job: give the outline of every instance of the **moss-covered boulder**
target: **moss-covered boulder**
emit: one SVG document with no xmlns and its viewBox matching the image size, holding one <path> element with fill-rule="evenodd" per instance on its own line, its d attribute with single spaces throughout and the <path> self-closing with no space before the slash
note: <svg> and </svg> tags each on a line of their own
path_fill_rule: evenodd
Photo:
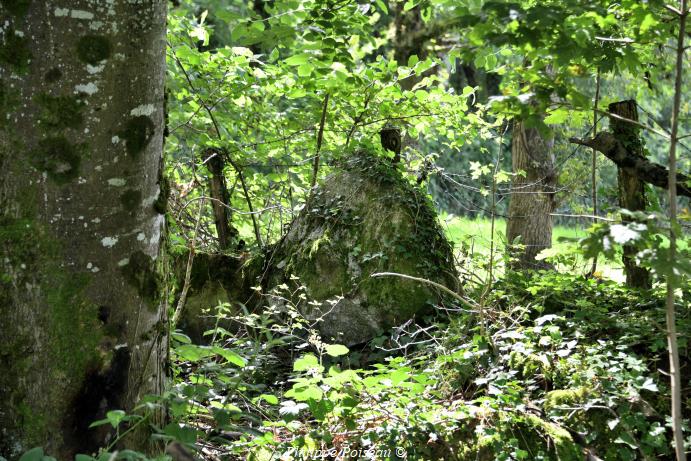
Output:
<svg viewBox="0 0 691 461">
<path fill-rule="evenodd" d="M 440 294 L 428 285 L 398 277 L 369 277 L 376 272 L 393 272 L 431 280 L 456 290 L 457 276 L 453 262 L 452 250 L 437 221 L 435 213 L 425 193 L 411 185 L 389 161 L 364 152 L 360 152 L 340 161 L 334 171 L 316 191 L 306 207 L 293 222 L 284 238 L 277 247 L 272 259 L 273 273 L 269 284 L 275 286 L 297 275 L 306 288 L 308 299 L 317 302 L 301 303 L 301 313 L 310 321 L 320 320 L 317 325 L 324 339 L 350 345 L 367 341 L 381 332 L 427 311 L 440 300 Z"/>
<path fill-rule="evenodd" d="M 228 317 L 243 313 L 242 305 L 253 309 L 261 300 L 252 286 L 257 284 L 264 262 L 260 255 L 250 259 L 240 256 L 198 252 L 194 257 L 190 275 L 190 282 L 185 303 L 177 327 L 191 338 L 194 344 L 207 344 L 211 337 L 205 337 L 203 333 L 216 327 L 220 327 L 232 332 L 237 330 L 238 325 Z M 189 255 L 185 252 L 174 256 L 175 277 L 181 287 L 185 280 Z M 221 304 L 226 304 L 227 308 L 223 313 L 217 308 Z M 175 299 L 173 304 L 177 306 L 179 299 Z"/>
</svg>

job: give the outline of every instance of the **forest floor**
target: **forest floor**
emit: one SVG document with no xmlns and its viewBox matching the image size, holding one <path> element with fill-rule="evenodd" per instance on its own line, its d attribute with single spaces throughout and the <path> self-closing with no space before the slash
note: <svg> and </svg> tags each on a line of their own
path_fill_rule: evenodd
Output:
<svg viewBox="0 0 691 461">
<path fill-rule="evenodd" d="M 526 272 L 505 271 L 504 220 L 494 221 L 494 257 L 490 259 L 491 221 L 455 217 L 441 221 L 454 248 L 468 298 L 480 308 L 472 311 L 450 303 L 434 315 L 384 333 L 365 345 L 348 347 L 327 342 L 299 311 L 311 301 L 297 278 L 265 294 L 269 304 L 259 312 L 233 314 L 227 305 L 217 308 L 211 344 L 196 344 L 179 329 L 171 335 L 174 384 L 163 399 L 174 420 L 156 436 L 194 452 L 205 461 L 258 461 L 332 459 L 425 460 L 544 460 L 577 461 L 589 457 L 608 460 L 671 459 L 671 432 L 666 424 L 669 398 L 666 358 L 664 287 L 659 285 L 646 292 L 623 288 L 616 263 L 599 260 L 600 278 L 583 278 L 591 264 L 579 254 L 576 240 L 586 236 L 586 229 L 556 226 L 553 233 L 556 250 L 549 253 L 560 271 Z M 679 331 L 690 331 L 691 318 L 687 309 L 678 318 Z M 495 262 L 491 290 L 485 288 L 489 259 Z M 684 288 L 679 302 L 689 305 L 689 290 Z M 681 347 L 682 363 L 688 362 L 688 344 Z M 233 332 L 221 326 L 232 320 Z"/>
</svg>

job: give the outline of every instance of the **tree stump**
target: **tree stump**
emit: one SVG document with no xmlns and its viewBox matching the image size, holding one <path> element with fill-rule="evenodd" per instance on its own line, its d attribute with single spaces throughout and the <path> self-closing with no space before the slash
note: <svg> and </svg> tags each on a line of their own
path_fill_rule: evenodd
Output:
<svg viewBox="0 0 691 461">
<path fill-rule="evenodd" d="M 644 182 L 631 172 L 618 167 L 618 197 L 620 207 L 632 211 L 645 211 L 646 207 L 645 187 Z M 635 258 L 638 250 L 634 244 L 625 244 L 623 248 L 623 255 L 622 260 L 626 277 L 626 285 L 630 287 L 647 289 L 651 288 L 651 281 L 650 272 L 636 263 Z M 644 154 L 643 144 L 639 134 L 640 128 L 631 122 L 610 116 L 610 128 L 616 139 L 625 147 L 628 152 L 643 156 Z M 610 113 L 629 120 L 638 121 L 637 105 L 635 99 L 611 103 L 608 107 Z M 630 222 L 629 218 L 623 216 L 623 222 Z"/>
</svg>

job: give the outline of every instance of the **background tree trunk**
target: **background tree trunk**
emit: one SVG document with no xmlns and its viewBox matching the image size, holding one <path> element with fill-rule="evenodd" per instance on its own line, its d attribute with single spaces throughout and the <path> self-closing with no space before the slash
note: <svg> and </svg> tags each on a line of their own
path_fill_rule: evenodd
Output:
<svg viewBox="0 0 691 461">
<path fill-rule="evenodd" d="M 394 58 L 400 66 L 407 66 L 409 58 L 415 54 L 421 61 L 427 58 L 426 39 L 421 39 L 420 36 L 425 26 L 419 5 L 405 12 L 403 2 L 395 2 L 391 6 L 394 17 L 395 34 L 393 42 L 394 46 Z M 411 90 L 415 84 L 422 80 L 422 76 L 415 75 L 398 81 L 403 90 Z M 432 69 L 428 74 L 434 73 Z"/>
<path fill-rule="evenodd" d="M 514 121 L 512 136 L 512 169 L 514 173 L 524 170 L 525 176 L 517 175 L 513 177 L 507 223 L 507 239 L 510 246 L 520 235 L 520 245 L 510 250 L 511 256 L 516 259 L 512 264 L 513 268 L 528 269 L 549 268 L 547 262 L 535 260 L 535 256 L 544 249 L 552 246 L 552 215 L 555 202 L 554 197 L 556 178 L 554 171 L 553 140 L 544 138 L 536 128 L 527 128 L 523 121 Z"/>
<path fill-rule="evenodd" d="M 229 208 L 230 202 L 230 198 L 223 173 L 224 167 L 224 163 L 221 156 L 221 152 L 214 149 L 208 149 L 204 154 L 204 160 L 209 171 L 210 175 L 208 179 L 211 202 L 220 250 L 224 251 L 236 245 L 239 232 L 232 226 L 232 214 Z"/>
<path fill-rule="evenodd" d="M 618 167 L 618 194 L 620 207 L 632 211 L 642 211 L 646 210 L 645 186 L 644 182 L 631 172 Z M 626 285 L 630 287 L 650 289 L 651 285 L 651 277 L 648 270 L 637 265 L 635 261 L 635 256 L 638 250 L 635 245 L 624 245 L 622 260 L 626 277 Z M 627 151 L 637 155 L 644 155 L 643 145 L 639 133 L 639 128 L 633 124 L 610 116 L 610 129 L 617 140 L 624 146 Z M 608 107 L 609 112 L 630 120 L 638 121 L 637 105 L 635 100 L 630 100 L 612 103 Z M 629 221 L 624 217 L 622 221 Z"/>
<path fill-rule="evenodd" d="M 166 0 L 136 2 L 117 0 L 108 2 L 43 0 L 0 2 L 0 16 L 5 24 L 0 31 L 0 291 L 0 338 L 0 455 L 14 460 L 23 451 L 39 444 L 58 459 L 73 459 L 74 453 L 91 451 L 107 442 L 105 430 L 88 430 L 89 424 L 113 409 L 131 410 L 143 394 L 159 392 L 163 388 L 167 345 L 166 307 L 161 301 L 159 252 L 164 223 L 165 194 L 161 194 L 165 62 Z"/>
</svg>

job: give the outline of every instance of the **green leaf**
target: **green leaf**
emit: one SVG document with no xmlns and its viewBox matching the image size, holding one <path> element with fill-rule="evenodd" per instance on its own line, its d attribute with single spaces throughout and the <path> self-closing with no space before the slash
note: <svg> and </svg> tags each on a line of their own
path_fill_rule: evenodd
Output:
<svg viewBox="0 0 691 461">
<path fill-rule="evenodd" d="M 405 368 L 402 368 L 395 370 L 389 375 L 389 379 L 390 379 L 393 385 L 397 385 L 407 380 L 410 376 L 408 372 L 409 369 Z"/>
<path fill-rule="evenodd" d="M 294 387 L 285 393 L 286 397 L 294 398 L 299 401 L 304 401 L 313 400 L 317 401 L 322 399 L 323 395 L 323 392 L 317 385 L 313 385 Z"/>
<path fill-rule="evenodd" d="M 291 56 L 284 61 L 286 65 L 293 66 L 300 66 L 300 65 L 308 63 L 311 57 L 311 55 L 304 53 L 303 53 Z"/>
<path fill-rule="evenodd" d="M 290 99 L 295 99 L 303 97 L 307 94 L 305 90 L 302 88 L 294 88 L 289 92 L 285 95 Z"/>
<path fill-rule="evenodd" d="M 189 427 L 181 426 L 177 423 L 169 423 L 163 430 L 164 433 L 170 436 L 180 443 L 185 444 L 193 444 L 197 441 L 198 431 Z"/>
<path fill-rule="evenodd" d="M 278 399 L 276 396 L 269 394 L 261 394 L 259 397 L 260 400 L 264 400 L 265 401 L 271 405 L 277 405 L 278 403 Z"/>
<path fill-rule="evenodd" d="M 297 72 L 300 77 L 307 77 L 311 75 L 313 68 L 312 64 L 306 63 L 301 65 L 298 68 L 298 72 Z"/>
<path fill-rule="evenodd" d="M 96 459 L 92 457 L 87 455 L 81 454 L 77 454 L 75 457 L 75 461 L 93 461 Z"/>
<path fill-rule="evenodd" d="M 171 333 L 171 339 L 178 342 L 182 344 L 191 344 L 191 338 L 185 334 L 179 331 L 175 331 Z"/>
<path fill-rule="evenodd" d="M 648 13 L 643 20 L 640 25 L 640 32 L 643 33 L 647 32 L 650 29 L 658 24 L 658 22 L 655 18 L 651 13 Z"/>
<path fill-rule="evenodd" d="M 409 0 L 405 3 L 404 8 L 404 12 L 408 11 L 412 9 L 416 6 L 416 2 L 413 0 Z"/>
<path fill-rule="evenodd" d="M 497 65 L 498 60 L 495 54 L 490 54 L 486 56 L 485 67 L 488 70 L 493 70 Z"/>
<path fill-rule="evenodd" d="M 106 413 L 106 418 L 113 428 L 117 428 L 118 425 L 127 417 L 126 413 L 122 410 L 113 410 Z"/>
<path fill-rule="evenodd" d="M 351 383 L 358 380 L 360 375 L 354 370 L 347 369 L 342 371 L 340 371 L 332 366 L 329 370 L 329 376 L 323 379 L 324 383 L 333 388 L 338 389 L 342 388 L 344 383 Z"/>
<path fill-rule="evenodd" d="M 263 22 L 261 21 L 253 21 L 250 25 L 250 29 L 251 29 L 257 32 L 262 32 L 265 30 L 265 26 Z"/>
<path fill-rule="evenodd" d="M 319 362 L 316 356 L 312 354 L 306 354 L 300 358 L 295 361 L 293 367 L 293 371 L 305 371 L 319 366 Z"/>
<path fill-rule="evenodd" d="M 555 125 L 564 123 L 565 121 L 569 119 L 569 111 L 564 108 L 558 108 L 550 113 L 549 115 L 544 118 L 544 123 L 548 125 Z"/>
<path fill-rule="evenodd" d="M 638 447 L 635 441 L 628 433 L 624 432 L 622 432 L 619 436 L 614 442 L 614 443 L 625 444 L 629 446 L 629 447 L 633 449 L 637 449 Z"/>
<path fill-rule="evenodd" d="M 348 354 L 349 350 L 347 347 L 339 344 L 330 344 L 332 345 L 327 345 L 325 349 L 326 352 L 329 356 L 336 357 Z"/>
<path fill-rule="evenodd" d="M 222 357 L 228 362 L 233 364 L 239 367 L 244 367 L 247 362 L 244 358 L 235 352 L 234 351 L 217 346 L 214 346 L 212 349 L 214 353 L 218 354 Z"/>
<path fill-rule="evenodd" d="M 44 454 L 44 450 L 40 447 L 35 447 L 24 453 L 19 459 L 19 461 L 42 461 Z"/>
<path fill-rule="evenodd" d="M 107 419 L 101 419 L 91 423 L 88 428 L 92 428 L 104 425 L 109 423 L 109 420 Z"/>
<path fill-rule="evenodd" d="M 190 361 L 198 361 L 203 358 L 213 355 L 213 351 L 207 346 L 201 346 L 189 344 L 184 344 L 173 349 L 175 353 L 181 360 Z"/>
</svg>

